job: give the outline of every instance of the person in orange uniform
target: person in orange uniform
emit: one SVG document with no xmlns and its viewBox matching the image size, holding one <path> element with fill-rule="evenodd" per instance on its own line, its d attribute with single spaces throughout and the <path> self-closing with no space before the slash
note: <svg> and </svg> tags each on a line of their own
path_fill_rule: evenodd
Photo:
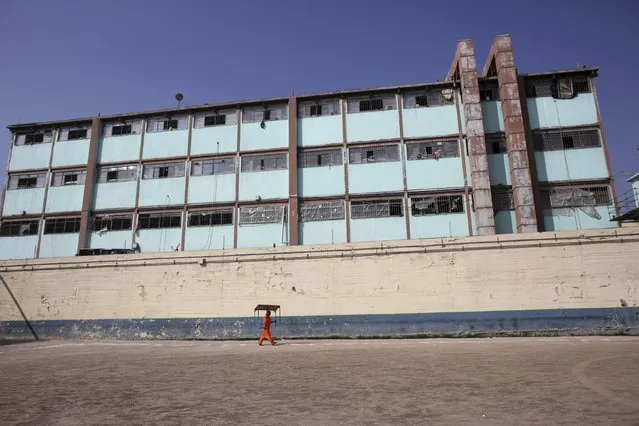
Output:
<svg viewBox="0 0 639 426">
<path fill-rule="evenodd" d="M 265 338 L 266 339 L 273 345 L 276 345 L 276 343 L 273 339 L 270 333 L 270 329 L 271 321 L 270 316 L 271 314 L 269 310 L 267 310 L 265 316 L 264 315 L 263 329 L 261 334 L 259 340 L 258 344 L 261 346 Z"/>
</svg>

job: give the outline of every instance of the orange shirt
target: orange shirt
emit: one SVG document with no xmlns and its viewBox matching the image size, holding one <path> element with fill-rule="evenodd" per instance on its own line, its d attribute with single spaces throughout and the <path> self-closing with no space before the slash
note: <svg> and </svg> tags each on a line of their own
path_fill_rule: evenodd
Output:
<svg viewBox="0 0 639 426">
<path fill-rule="evenodd" d="M 265 315 L 264 320 L 264 328 L 265 330 L 269 330 L 270 329 L 271 321 L 270 317 Z"/>
</svg>

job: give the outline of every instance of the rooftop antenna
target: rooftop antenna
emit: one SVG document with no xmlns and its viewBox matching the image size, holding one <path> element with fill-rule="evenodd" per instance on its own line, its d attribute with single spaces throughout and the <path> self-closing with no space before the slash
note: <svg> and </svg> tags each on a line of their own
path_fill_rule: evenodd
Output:
<svg viewBox="0 0 639 426">
<path fill-rule="evenodd" d="M 175 96 L 176 101 L 177 99 L 178 104 L 178 108 L 181 108 L 182 106 L 182 102 L 184 98 L 183 94 L 178 92 Z"/>
</svg>

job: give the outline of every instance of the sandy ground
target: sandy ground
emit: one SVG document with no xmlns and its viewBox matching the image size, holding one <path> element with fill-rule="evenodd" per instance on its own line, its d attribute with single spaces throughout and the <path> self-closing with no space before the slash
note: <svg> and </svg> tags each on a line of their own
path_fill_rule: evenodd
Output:
<svg viewBox="0 0 639 426">
<path fill-rule="evenodd" d="M 558 337 L 544 338 L 315 341 L 284 341 L 279 347 L 258 346 L 253 342 L 43 342 L 0 345 L 0 424 L 401 424 L 448 424 L 509 425 L 522 424 L 639 425 L 639 337 Z"/>
</svg>

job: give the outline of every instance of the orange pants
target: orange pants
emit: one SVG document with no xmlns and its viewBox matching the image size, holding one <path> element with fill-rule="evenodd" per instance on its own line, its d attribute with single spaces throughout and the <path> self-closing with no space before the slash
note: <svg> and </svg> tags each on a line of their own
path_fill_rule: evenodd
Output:
<svg viewBox="0 0 639 426">
<path fill-rule="evenodd" d="M 258 342 L 259 345 L 263 345 L 262 344 L 265 339 L 269 341 L 272 345 L 275 345 L 276 343 L 273 339 L 270 333 L 270 330 L 268 329 L 263 329 Z"/>
</svg>

